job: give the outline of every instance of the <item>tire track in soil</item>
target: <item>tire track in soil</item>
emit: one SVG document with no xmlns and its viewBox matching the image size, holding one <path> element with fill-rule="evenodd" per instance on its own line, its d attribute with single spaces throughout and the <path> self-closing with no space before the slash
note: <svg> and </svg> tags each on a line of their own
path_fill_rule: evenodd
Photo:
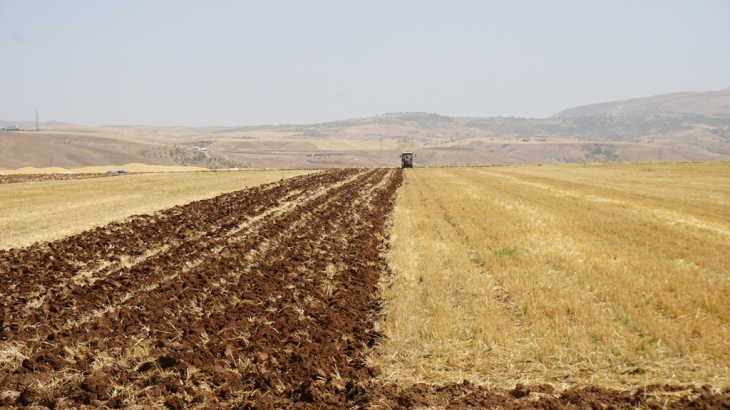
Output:
<svg viewBox="0 0 730 410">
<path fill-rule="evenodd" d="M 624 392 L 588 387 L 556 393 L 551 386 L 518 386 L 512 390 L 491 389 L 470 384 L 402 386 L 377 380 L 380 369 L 366 367 L 364 353 L 381 335 L 372 328 L 372 311 L 379 304 L 373 298 L 384 261 L 382 257 L 386 218 L 402 180 L 402 170 L 332 170 L 228 194 L 87 232 L 61 241 L 0 253 L 0 284 L 3 337 L 0 360 L 11 358 L 0 365 L 0 404 L 57 408 L 97 407 L 238 408 L 547 408 L 658 408 L 665 406 L 644 391 Z M 676 408 L 729 408 L 728 390 L 682 386 L 648 386 L 648 392 L 674 394 L 682 388 L 690 393 L 672 403 Z"/>
</svg>

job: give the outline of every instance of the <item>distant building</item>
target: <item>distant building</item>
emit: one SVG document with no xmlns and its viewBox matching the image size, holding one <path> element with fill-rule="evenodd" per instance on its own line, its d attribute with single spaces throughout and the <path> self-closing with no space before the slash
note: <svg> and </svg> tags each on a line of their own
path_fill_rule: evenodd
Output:
<svg viewBox="0 0 730 410">
<path fill-rule="evenodd" d="M 20 130 L 19 126 L 17 125 L 9 125 L 6 129 L 6 130 L 11 131 L 16 131 Z"/>
</svg>

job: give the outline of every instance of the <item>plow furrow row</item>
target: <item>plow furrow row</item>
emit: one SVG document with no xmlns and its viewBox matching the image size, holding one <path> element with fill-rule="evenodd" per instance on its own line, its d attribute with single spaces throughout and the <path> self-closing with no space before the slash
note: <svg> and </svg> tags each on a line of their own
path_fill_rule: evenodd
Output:
<svg viewBox="0 0 730 410">
<path fill-rule="evenodd" d="M 124 407 L 131 405 L 181 407 L 276 406 L 315 401 L 342 403 L 349 381 L 372 377 L 378 370 L 365 367 L 362 348 L 377 336 L 366 319 L 382 262 L 379 252 L 387 213 L 402 178 L 400 171 L 378 169 L 374 170 L 339 170 L 312 174 L 177 207 L 149 216 L 140 216 L 59 241 L 0 253 L 0 299 L 2 303 L 0 354 L 5 359 L 0 377 L 3 400 L 19 405 Z"/>
</svg>

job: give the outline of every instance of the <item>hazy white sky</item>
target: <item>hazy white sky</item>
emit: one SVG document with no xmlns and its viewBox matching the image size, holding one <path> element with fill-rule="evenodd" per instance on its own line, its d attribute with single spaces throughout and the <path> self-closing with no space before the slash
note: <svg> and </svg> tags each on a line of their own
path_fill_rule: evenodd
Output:
<svg viewBox="0 0 730 410">
<path fill-rule="evenodd" d="M 681 91 L 707 91 L 730 87 L 730 1 L 397 1 L 51 1 L 0 1 L 0 120 L 31 120 L 37 106 L 42 119 L 84 124 L 235 125 L 321 122 L 393 112 L 421 111 L 453 116 L 510 116 L 545 117 L 572 106 Z"/>
</svg>

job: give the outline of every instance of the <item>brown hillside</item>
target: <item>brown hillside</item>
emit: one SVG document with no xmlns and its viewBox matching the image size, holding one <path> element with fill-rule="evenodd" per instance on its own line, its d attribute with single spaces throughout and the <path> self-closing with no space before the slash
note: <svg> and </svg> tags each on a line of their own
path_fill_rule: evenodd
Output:
<svg viewBox="0 0 730 410">
<path fill-rule="evenodd" d="M 730 87 L 719 91 L 701 92 L 684 92 L 618 101 L 581 106 L 561 111 L 554 116 L 559 118 L 580 117 L 603 115 L 619 116 L 623 115 L 661 113 L 685 113 L 703 115 L 715 115 L 730 114 Z"/>
<path fill-rule="evenodd" d="M 40 167 L 49 167 L 76 168 L 91 165 L 106 165 L 136 162 L 143 162 L 144 158 L 134 154 L 134 148 L 142 144 L 118 141 L 119 140 L 81 135 L 57 135 L 44 133 L 26 132 L 6 132 L 0 131 L 0 169 L 15 169 L 29 166 Z"/>
<path fill-rule="evenodd" d="M 212 169 L 231 168 L 302 168 L 398 166 L 400 151 L 419 151 L 415 165 L 482 165 L 544 163 L 730 160 L 730 88 L 715 92 L 679 93 L 572 108 L 547 119 L 492 117 L 451 117 L 428 113 L 395 113 L 316 124 L 301 124 L 225 127 L 167 127 L 138 125 L 94 127 L 65 124 L 55 124 L 38 132 L 30 130 L 12 132 L 0 131 L 0 171 L 30 167 L 60 167 L 66 169 L 136 163 L 151 165 L 206 167 Z"/>
</svg>

